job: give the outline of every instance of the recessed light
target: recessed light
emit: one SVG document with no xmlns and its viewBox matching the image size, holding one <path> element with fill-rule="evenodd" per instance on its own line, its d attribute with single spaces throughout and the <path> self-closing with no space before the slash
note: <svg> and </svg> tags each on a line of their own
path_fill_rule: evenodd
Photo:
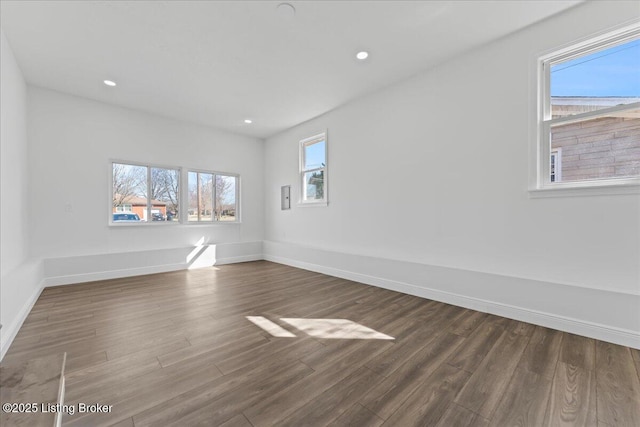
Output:
<svg viewBox="0 0 640 427">
<path fill-rule="evenodd" d="M 249 124 L 253 123 L 252 122 L 252 120 L 250 119 L 246 119 L 245 118 L 244 123 Z"/>
<path fill-rule="evenodd" d="M 356 54 L 356 58 L 359 60 L 364 60 L 368 58 L 369 54 L 367 51 L 361 51 Z"/>
<path fill-rule="evenodd" d="M 290 19 L 294 17 L 296 12 L 294 6 L 288 3 L 282 3 L 277 6 L 277 11 L 280 16 L 286 19 Z"/>
<path fill-rule="evenodd" d="M 114 81 L 108 80 L 104 80 L 104 84 L 108 86 L 112 87 L 116 86 L 116 83 Z"/>
</svg>

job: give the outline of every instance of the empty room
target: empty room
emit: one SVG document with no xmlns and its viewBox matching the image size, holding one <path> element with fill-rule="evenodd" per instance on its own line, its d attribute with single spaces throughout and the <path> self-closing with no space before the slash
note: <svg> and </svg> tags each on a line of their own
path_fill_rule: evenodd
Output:
<svg viewBox="0 0 640 427">
<path fill-rule="evenodd" d="M 490 426 L 640 426 L 640 1 L 9 1 L 1 0 L 0 114 L 1 141 L 0 424 L 4 426 Z"/>
</svg>

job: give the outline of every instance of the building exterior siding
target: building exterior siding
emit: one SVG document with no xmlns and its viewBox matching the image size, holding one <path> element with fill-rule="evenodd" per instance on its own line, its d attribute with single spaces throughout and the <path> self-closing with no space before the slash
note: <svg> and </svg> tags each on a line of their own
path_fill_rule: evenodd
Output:
<svg viewBox="0 0 640 427">
<path fill-rule="evenodd" d="M 554 126 L 551 131 L 551 151 L 558 150 L 558 154 L 561 172 L 560 178 L 555 181 L 571 181 L 607 178 L 627 177 L 636 175 L 640 175 L 640 118 L 628 117 L 602 117 L 597 119 Z"/>
</svg>

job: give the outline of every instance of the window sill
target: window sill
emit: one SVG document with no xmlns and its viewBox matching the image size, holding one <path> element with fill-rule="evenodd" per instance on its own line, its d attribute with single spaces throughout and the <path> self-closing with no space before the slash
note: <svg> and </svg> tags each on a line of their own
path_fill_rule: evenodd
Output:
<svg viewBox="0 0 640 427">
<path fill-rule="evenodd" d="M 327 201 L 322 201 L 320 202 L 298 202 L 296 206 L 305 208 L 310 207 L 325 207 L 329 206 Z"/>
<path fill-rule="evenodd" d="M 219 225 L 234 225 L 241 224 L 241 221 L 209 221 L 211 222 L 203 221 L 199 222 L 193 221 L 189 222 L 185 222 L 185 225 L 191 226 L 198 225 L 202 226 Z"/>
<path fill-rule="evenodd" d="M 590 181 L 571 183 L 561 183 L 549 185 L 545 187 L 529 189 L 529 198 L 536 198 L 563 197 L 588 196 L 626 195 L 633 194 L 640 194 L 640 178 L 628 178 L 630 179 L 618 180 Z"/>
<path fill-rule="evenodd" d="M 116 222 L 109 222 L 108 225 L 110 227 L 157 227 L 173 226 L 181 224 L 179 221 L 153 221 L 149 222 L 145 221 L 138 222 L 124 222 L 120 223 Z"/>
<path fill-rule="evenodd" d="M 165 222 L 144 222 L 142 221 L 138 223 L 134 222 L 130 223 L 109 223 L 108 226 L 114 228 L 125 227 L 170 227 L 182 225 L 192 226 L 196 225 L 205 226 L 218 225 L 237 224 L 241 224 L 241 221 L 229 221 L 195 222 L 184 222 L 174 221 L 169 223 Z"/>
</svg>

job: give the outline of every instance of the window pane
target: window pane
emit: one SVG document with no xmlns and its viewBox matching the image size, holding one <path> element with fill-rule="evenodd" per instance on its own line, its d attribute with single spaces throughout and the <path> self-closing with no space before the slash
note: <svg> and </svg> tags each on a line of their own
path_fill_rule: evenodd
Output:
<svg viewBox="0 0 640 427">
<path fill-rule="evenodd" d="M 179 186 L 179 171 L 173 169 L 155 168 L 151 168 L 151 221 L 178 221 L 178 210 L 179 206 L 178 202 Z"/>
<path fill-rule="evenodd" d="M 304 173 L 304 200 L 320 200 L 324 199 L 324 169 L 319 171 Z"/>
<path fill-rule="evenodd" d="M 628 177 L 640 175 L 640 108 L 616 113 L 602 117 L 570 123 L 554 125 L 551 128 L 551 151 L 561 149 L 553 159 L 553 182 L 561 182 L 611 178 Z"/>
<path fill-rule="evenodd" d="M 213 174 L 200 173 L 199 176 L 200 181 L 199 198 L 199 205 L 200 219 L 198 220 L 205 221 L 211 221 L 213 216 Z"/>
<path fill-rule="evenodd" d="M 233 176 L 216 175 L 216 187 L 215 220 L 220 221 L 237 221 L 236 187 L 237 182 L 237 178 Z"/>
<path fill-rule="evenodd" d="M 188 191 L 189 195 L 188 210 L 188 221 L 196 221 L 198 220 L 197 187 L 197 173 L 193 172 L 188 172 Z"/>
<path fill-rule="evenodd" d="M 128 216 L 127 220 L 138 220 L 146 221 L 148 216 L 147 205 L 147 167 L 141 166 L 113 163 L 112 167 L 113 177 L 112 202 L 112 213 L 120 212 L 128 212 L 134 214 Z M 111 219 L 114 221 L 124 220 L 122 216 L 115 216 Z"/>
<path fill-rule="evenodd" d="M 213 174 L 190 172 L 188 174 L 189 200 L 189 212 L 188 221 L 211 221 L 213 212 Z"/>
<path fill-rule="evenodd" d="M 552 118 L 566 116 L 640 101 L 640 39 L 637 39 L 552 65 L 550 70 L 551 82 L 551 106 Z"/>
<path fill-rule="evenodd" d="M 304 170 L 308 170 L 313 169 L 320 168 L 324 167 L 326 163 L 325 154 L 325 142 L 326 141 L 323 140 L 304 146 Z"/>
</svg>

